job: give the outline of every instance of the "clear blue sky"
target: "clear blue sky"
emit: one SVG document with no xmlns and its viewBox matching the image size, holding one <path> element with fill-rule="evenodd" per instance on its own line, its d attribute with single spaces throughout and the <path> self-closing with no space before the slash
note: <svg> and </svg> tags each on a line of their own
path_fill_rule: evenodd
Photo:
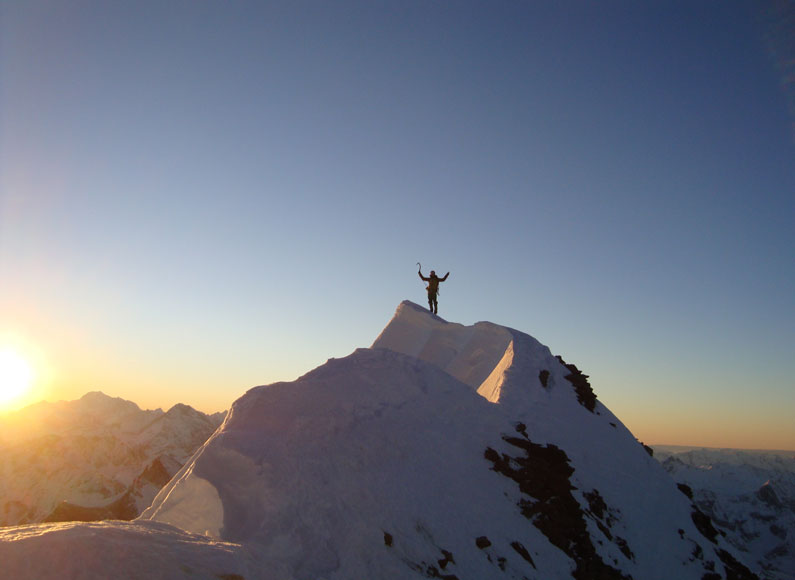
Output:
<svg viewBox="0 0 795 580">
<path fill-rule="evenodd" d="M 207 411 L 226 408 L 250 386 L 294 378 L 331 358 L 371 344 L 403 298 L 425 303 L 415 263 L 451 274 L 440 295 L 440 316 L 466 324 L 488 320 L 526 331 L 589 374 L 598 396 L 646 443 L 795 448 L 795 261 L 795 53 L 792 2 L 110 2 L 13 0 L 0 4 L 0 338 L 25 344 L 47 371 L 37 392 L 48 398 L 74 398 L 94 388 L 153 407 L 185 402 Z"/>
</svg>

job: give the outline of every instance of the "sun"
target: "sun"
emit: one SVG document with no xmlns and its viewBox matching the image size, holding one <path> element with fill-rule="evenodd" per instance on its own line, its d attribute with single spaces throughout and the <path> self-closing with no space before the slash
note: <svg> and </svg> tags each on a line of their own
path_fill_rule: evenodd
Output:
<svg viewBox="0 0 795 580">
<path fill-rule="evenodd" d="M 26 393 L 31 387 L 33 380 L 33 369 L 27 360 L 15 350 L 5 348 L 0 350 L 0 406 L 5 406 Z"/>
</svg>

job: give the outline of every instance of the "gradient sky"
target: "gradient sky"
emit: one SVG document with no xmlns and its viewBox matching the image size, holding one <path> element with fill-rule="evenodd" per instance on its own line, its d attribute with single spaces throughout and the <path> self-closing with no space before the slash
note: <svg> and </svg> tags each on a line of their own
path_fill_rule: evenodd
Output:
<svg viewBox="0 0 795 580">
<path fill-rule="evenodd" d="M 466 325 L 485 319 L 527 332 L 588 374 L 599 398 L 645 443 L 795 449 L 795 49 L 795 11 L 791 2 L 241 2 L 201 1 L 111 2 L 11 0 L 0 3 L 0 342 L 10 343 L 35 361 L 39 381 L 28 399 L 75 399 L 95 389 L 153 408 L 183 402 L 209 412 L 224 409 L 251 386 L 295 378 L 331 358 L 371 344 L 403 298 L 426 303 L 415 265 L 451 274 L 440 295 L 440 316 Z"/>
</svg>

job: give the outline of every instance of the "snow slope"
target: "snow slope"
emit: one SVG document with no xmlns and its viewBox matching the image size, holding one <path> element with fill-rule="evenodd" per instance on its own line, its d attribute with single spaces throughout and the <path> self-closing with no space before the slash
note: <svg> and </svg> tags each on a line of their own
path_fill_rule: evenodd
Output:
<svg viewBox="0 0 795 580">
<path fill-rule="evenodd" d="M 245 550 L 241 546 L 210 540 L 155 522 L 115 522 L 96 523 L 67 523 L 30 525 L 0 529 L 0 577 L 10 579 L 48 579 L 95 580 L 101 578 L 115 578 L 157 580 L 188 578 L 199 580 L 238 580 L 249 577 Z"/>
<path fill-rule="evenodd" d="M 692 491 L 696 505 L 707 514 L 726 535 L 727 540 L 760 569 L 762 577 L 771 580 L 795 580 L 795 452 L 773 452 L 726 449 L 682 449 L 674 447 L 655 446 L 655 456 L 676 481 L 688 486 Z"/>
<path fill-rule="evenodd" d="M 117 518 L 132 519 L 148 507 L 158 491 L 208 438 L 221 422 L 219 417 L 210 417 L 185 405 L 176 405 L 167 412 L 160 410 L 141 410 L 135 403 L 94 391 L 75 401 L 37 404 L 0 418 L 0 525 L 83 519 Z"/>
<path fill-rule="evenodd" d="M 185 542 L 221 570 L 231 552 L 239 571 L 219 573 L 252 579 L 374 579 L 414 578 L 503 579 L 614 578 L 704 580 L 756 577 L 736 559 L 733 550 L 619 420 L 596 400 L 584 375 L 552 355 L 548 348 L 522 332 L 488 323 L 464 326 L 447 322 L 406 301 L 371 347 L 325 364 L 293 382 L 256 387 L 235 402 L 224 423 L 159 494 L 134 525 L 92 528 L 95 535 L 109 538 L 127 534 L 137 543 L 158 524 L 165 544 Z M 0 561 L 11 561 L 20 578 L 33 578 L 19 562 L 26 557 L 47 557 L 50 541 L 30 537 L 23 557 L 13 535 L 0 535 Z M 81 545 L 79 525 L 68 532 L 49 531 L 65 545 Z M 181 565 L 196 571 L 198 554 L 185 552 Z M 113 566 L 118 575 L 130 578 L 125 554 Z M 100 575 L 110 564 L 88 564 L 89 571 Z M 192 577 L 186 572 L 169 577 Z"/>
</svg>

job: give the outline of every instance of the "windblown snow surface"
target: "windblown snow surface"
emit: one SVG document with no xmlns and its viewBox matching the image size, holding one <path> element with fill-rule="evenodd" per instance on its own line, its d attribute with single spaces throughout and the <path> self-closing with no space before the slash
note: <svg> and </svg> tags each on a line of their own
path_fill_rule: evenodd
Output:
<svg viewBox="0 0 795 580">
<path fill-rule="evenodd" d="M 584 375 L 552 355 L 549 349 L 524 333 L 486 322 L 468 326 L 449 323 L 410 302 L 403 302 L 371 348 L 361 349 L 342 359 L 333 359 L 295 381 L 253 388 L 234 404 L 223 425 L 163 489 L 140 518 L 132 523 L 42 525 L 0 529 L 0 563 L 9 578 L 92 578 L 96 577 L 298 579 L 607 579 L 715 580 L 721 578 L 754 578 L 710 522 L 612 413 L 596 400 Z"/>
</svg>

